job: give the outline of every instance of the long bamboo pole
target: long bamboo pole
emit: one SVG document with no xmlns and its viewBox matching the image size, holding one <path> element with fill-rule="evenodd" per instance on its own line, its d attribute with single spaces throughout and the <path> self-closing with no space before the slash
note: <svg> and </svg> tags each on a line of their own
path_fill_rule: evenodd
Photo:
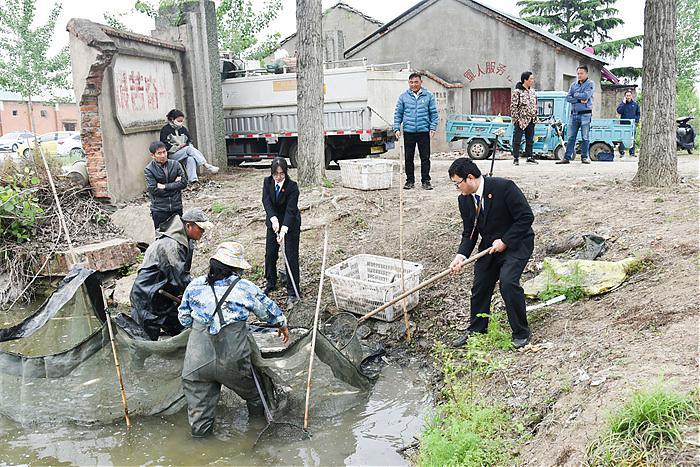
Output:
<svg viewBox="0 0 700 467">
<path fill-rule="evenodd" d="M 424 281 L 415 287 L 405 292 L 386 303 L 362 316 L 362 317 L 358 319 L 358 323 L 363 322 L 412 294 L 443 278 L 452 272 L 452 268 L 447 268 L 447 269 L 435 275 Z M 462 267 L 475 261 L 489 254 L 490 249 L 487 249 L 467 259 L 462 263 Z"/>
<path fill-rule="evenodd" d="M 324 281 L 328 242 L 328 225 L 326 224 L 325 228 L 323 253 L 322 260 L 319 287 L 313 324 L 312 333 L 312 338 L 309 362 L 309 366 L 307 380 L 305 407 L 304 418 L 304 430 L 308 432 L 308 427 L 309 405 L 310 399 L 311 381 L 317 333 L 319 315 Z"/>
<path fill-rule="evenodd" d="M 404 244 L 403 234 L 404 228 L 404 209 L 403 190 L 399 183 L 399 243 L 400 269 L 401 267 L 400 276 L 402 293 L 405 292 L 404 252 L 403 248 Z M 411 341 L 410 322 L 405 298 L 402 302 L 402 307 L 406 331 L 406 338 L 409 343 Z M 400 140 L 399 145 L 399 179 L 401 184 L 404 170 L 404 151 L 403 144 Z"/>
<path fill-rule="evenodd" d="M 131 428 L 131 424 L 126 395 L 124 383 L 122 375 L 115 342 L 114 335 L 112 328 L 111 322 L 111 318 L 107 312 L 106 314 L 106 318 L 108 330 L 110 338 L 111 346 L 115 364 L 116 372 L 119 381 L 121 397 L 125 415 L 125 419 L 127 428 Z"/>
</svg>

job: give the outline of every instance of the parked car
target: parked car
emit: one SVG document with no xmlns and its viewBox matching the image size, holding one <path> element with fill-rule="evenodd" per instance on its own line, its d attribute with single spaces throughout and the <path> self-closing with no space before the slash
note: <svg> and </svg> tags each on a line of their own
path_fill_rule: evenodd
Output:
<svg viewBox="0 0 700 467">
<path fill-rule="evenodd" d="M 85 154 L 82 146 L 80 134 L 76 134 L 67 138 L 57 141 L 57 155 L 63 157 L 81 157 Z"/>
<path fill-rule="evenodd" d="M 0 151 L 7 151 L 16 152 L 19 146 L 27 141 L 27 139 L 34 139 L 34 134 L 26 130 L 22 131 L 8 133 L 0 137 Z"/>
<path fill-rule="evenodd" d="M 58 141 L 71 137 L 80 133 L 73 131 L 60 131 L 58 132 L 54 132 L 43 134 L 38 137 L 39 143 L 46 154 L 55 155 L 57 152 Z M 32 138 L 27 145 L 27 141 L 24 141 L 18 147 L 17 152 L 25 158 L 29 157 L 31 151 L 34 147 L 34 141 Z"/>
</svg>

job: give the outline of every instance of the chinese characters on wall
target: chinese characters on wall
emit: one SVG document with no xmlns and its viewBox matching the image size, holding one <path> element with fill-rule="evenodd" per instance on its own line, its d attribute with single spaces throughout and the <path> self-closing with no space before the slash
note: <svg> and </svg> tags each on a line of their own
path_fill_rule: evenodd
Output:
<svg viewBox="0 0 700 467">
<path fill-rule="evenodd" d="M 466 79 L 470 82 L 472 82 L 483 75 L 493 74 L 506 77 L 507 81 L 512 83 L 512 79 L 508 72 L 507 65 L 493 61 L 487 61 L 484 63 L 477 63 L 475 67 L 468 68 L 463 74 Z"/>
</svg>

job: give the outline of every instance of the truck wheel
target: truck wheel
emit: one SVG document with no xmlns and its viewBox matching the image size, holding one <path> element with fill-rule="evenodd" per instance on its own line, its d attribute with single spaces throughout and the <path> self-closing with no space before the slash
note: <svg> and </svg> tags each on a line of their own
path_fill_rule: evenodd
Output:
<svg viewBox="0 0 700 467">
<path fill-rule="evenodd" d="M 487 159 L 490 154 L 490 148 L 488 144 L 485 140 L 481 139 L 474 139 L 469 142 L 467 149 L 467 153 L 471 159 L 480 160 Z"/>
<path fill-rule="evenodd" d="M 287 156 L 290 160 L 290 164 L 292 168 L 297 168 L 297 162 L 298 146 L 296 142 L 294 142 L 290 144 L 290 145 L 287 152 Z"/>
<path fill-rule="evenodd" d="M 553 158 L 556 160 L 562 160 L 564 157 L 565 153 L 565 149 L 564 145 L 560 144 L 558 144 L 554 149 L 552 155 L 553 153 Z"/>
<path fill-rule="evenodd" d="M 612 152 L 611 146 L 606 143 L 596 142 L 591 145 L 589 151 L 589 155 L 591 160 L 596 161 L 598 160 L 598 154 L 601 153 Z"/>
</svg>

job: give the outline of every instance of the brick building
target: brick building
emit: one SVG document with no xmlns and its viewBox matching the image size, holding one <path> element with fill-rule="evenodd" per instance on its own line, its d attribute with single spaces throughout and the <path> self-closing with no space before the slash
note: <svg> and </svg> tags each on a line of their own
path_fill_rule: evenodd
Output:
<svg viewBox="0 0 700 467">
<path fill-rule="evenodd" d="M 57 131 L 77 131 L 79 127 L 79 109 L 75 103 L 53 103 L 40 100 L 32 103 L 37 135 Z M 19 94 L 0 91 L 0 135 L 20 131 L 31 131 L 31 125 L 28 104 Z"/>
</svg>

